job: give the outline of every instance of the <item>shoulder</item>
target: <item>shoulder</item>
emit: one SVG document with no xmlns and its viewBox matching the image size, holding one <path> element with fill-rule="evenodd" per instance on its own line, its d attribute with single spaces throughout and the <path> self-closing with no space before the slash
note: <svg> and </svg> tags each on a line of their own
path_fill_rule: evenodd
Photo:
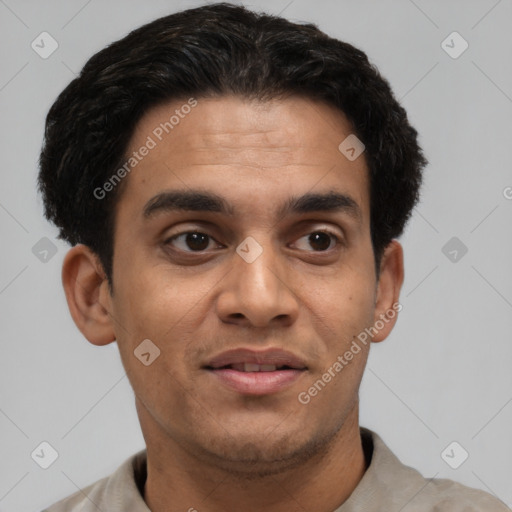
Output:
<svg viewBox="0 0 512 512">
<path fill-rule="evenodd" d="M 510 509 L 500 500 L 486 492 L 468 487 L 457 482 L 447 479 L 424 479 L 426 484 L 425 489 L 425 493 L 417 499 L 418 505 L 423 503 L 432 507 L 424 509 L 434 512 L 448 511 L 453 512 L 510 512 Z M 419 507 L 418 510 L 424 510 Z"/>
<path fill-rule="evenodd" d="M 512 512 L 501 500 L 481 490 L 474 489 L 448 479 L 425 478 L 419 471 L 402 463 L 376 433 L 366 428 L 361 428 L 361 437 L 366 449 L 372 448 L 371 463 L 357 488 L 349 500 L 357 507 L 352 510 L 402 510 L 408 512 Z"/>
<path fill-rule="evenodd" d="M 105 490 L 107 486 L 108 482 L 111 477 L 106 477 L 66 497 L 47 508 L 41 512 L 88 512 L 93 509 L 90 507 L 97 508 L 93 505 L 98 501 L 105 501 L 100 497 L 105 495 Z M 90 506 L 86 503 L 89 502 Z"/>
<path fill-rule="evenodd" d="M 139 479 L 145 478 L 146 450 L 142 450 L 133 455 L 122 463 L 115 472 L 108 476 L 103 478 L 46 508 L 41 512 L 95 512 L 102 510 L 113 512 L 121 512 L 126 510 L 128 503 L 132 506 L 131 510 L 143 512 L 149 511 L 139 490 Z"/>
</svg>

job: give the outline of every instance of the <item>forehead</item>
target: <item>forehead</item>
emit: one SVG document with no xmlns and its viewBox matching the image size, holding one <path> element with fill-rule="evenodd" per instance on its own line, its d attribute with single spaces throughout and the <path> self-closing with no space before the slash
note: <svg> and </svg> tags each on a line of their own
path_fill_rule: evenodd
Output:
<svg viewBox="0 0 512 512">
<path fill-rule="evenodd" d="M 351 162 L 339 150 L 340 143 L 353 132 L 352 126 L 341 112 L 323 103 L 300 97 L 260 102 L 233 96 L 212 99 L 194 99 L 186 98 L 159 105 L 146 112 L 137 125 L 126 152 L 126 159 L 134 164 L 127 176 L 120 202 L 120 208 L 131 210 L 133 215 L 141 215 L 148 200 L 166 190 L 202 189 L 211 191 L 225 198 L 235 209 L 268 212 L 269 205 L 281 206 L 291 196 L 297 197 L 307 192 L 334 191 L 352 195 L 365 215 L 368 205 L 367 169 L 364 155 Z M 258 196 L 258 203 L 249 205 L 246 201 Z"/>
</svg>

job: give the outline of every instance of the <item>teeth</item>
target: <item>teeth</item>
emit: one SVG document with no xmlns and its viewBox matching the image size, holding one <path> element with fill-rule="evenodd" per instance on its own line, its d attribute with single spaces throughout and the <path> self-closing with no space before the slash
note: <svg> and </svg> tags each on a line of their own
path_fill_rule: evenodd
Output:
<svg viewBox="0 0 512 512">
<path fill-rule="evenodd" d="M 270 364 L 266 364 L 246 363 L 238 363 L 230 365 L 230 368 L 237 371 L 244 372 L 271 372 L 277 370 L 277 365 Z"/>
<path fill-rule="evenodd" d="M 276 369 L 276 365 L 270 365 L 268 364 L 262 365 L 251 363 L 244 363 L 243 366 L 243 371 L 246 372 L 250 372 L 271 371 L 275 371 Z"/>
</svg>

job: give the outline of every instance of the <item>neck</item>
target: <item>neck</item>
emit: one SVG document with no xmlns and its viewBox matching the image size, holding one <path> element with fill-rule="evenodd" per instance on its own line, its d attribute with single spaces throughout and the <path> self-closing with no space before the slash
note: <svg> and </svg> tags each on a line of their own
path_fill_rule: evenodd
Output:
<svg viewBox="0 0 512 512">
<path fill-rule="evenodd" d="M 255 512 L 263 509 L 269 512 L 291 512 L 309 510 L 328 512 L 334 510 L 347 500 L 363 476 L 366 469 L 365 458 L 360 436 L 358 421 L 358 405 L 357 402 L 333 440 L 319 453 L 300 465 L 267 476 L 246 474 L 241 476 L 200 459 L 182 447 L 146 418 L 140 417 L 147 446 L 147 478 L 144 490 L 144 499 L 152 512 L 162 512 L 171 510 L 209 512 L 222 512 L 229 510 L 241 509 L 245 512 Z M 139 416 L 147 416 L 147 412 L 139 409 Z"/>
</svg>

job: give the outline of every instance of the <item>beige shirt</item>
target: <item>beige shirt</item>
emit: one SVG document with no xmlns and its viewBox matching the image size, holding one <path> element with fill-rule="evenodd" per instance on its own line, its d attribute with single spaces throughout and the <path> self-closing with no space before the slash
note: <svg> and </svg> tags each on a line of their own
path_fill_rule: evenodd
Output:
<svg viewBox="0 0 512 512">
<path fill-rule="evenodd" d="M 498 499 L 482 491 L 469 488 L 448 479 L 425 479 L 418 471 L 401 463 L 376 433 L 362 427 L 360 430 L 366 457 L 371 462 L 363 477 L 347 501 L 333 512 L 510 512 L 512 511 Z M 111 475 L 93 484 L 46 509 L 42 512 L 132 512 L 150 512 L 142 497 L 142 493 L 146 477 L 146 450 L 142 450 L 127 460 Z"/>
</svg>

